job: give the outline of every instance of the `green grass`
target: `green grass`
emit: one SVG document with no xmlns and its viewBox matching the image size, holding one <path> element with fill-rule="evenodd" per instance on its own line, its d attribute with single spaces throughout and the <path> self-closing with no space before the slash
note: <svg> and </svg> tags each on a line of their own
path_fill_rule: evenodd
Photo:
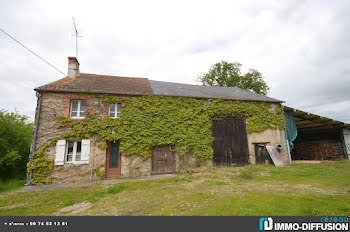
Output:
<svg viewBox="0 0 350 232">
<path fill-rule="evenodd" d="M 6 192 L 22 188 L 26 182 L 26 180 L 8 180 L 6 181 L 0 181 L 0 193 Z"/>
<path fill-rule="evenodd" d="M 59 189 L 42 192 L 20 193 L 9 191 L 0 194 L 0 215 L 350 215 L 350 161 L 340 161 L 332 163 L 312 164 L 297 164 L 285 167 L 277 167 L 270 165 L 252 165 L 244 167 L 221 168 L 213 167 L 202 173 L 154 180 L 118 183 L 113 185 L 98 185 L 86 187 L 78 187 Z"/>
<path fill-rule="evenodd" d="M 102 198 L 106 196 L 106 194 L 116 194 L 121 192 L 125 189 L 125 185 L 123 184 L 118 184 L 113 186 L 112 186 L 104 190 L 94 192 L 94 193 L 89 196 L 87 200 L 91 203 L 97 202 Z"/>
</svg>

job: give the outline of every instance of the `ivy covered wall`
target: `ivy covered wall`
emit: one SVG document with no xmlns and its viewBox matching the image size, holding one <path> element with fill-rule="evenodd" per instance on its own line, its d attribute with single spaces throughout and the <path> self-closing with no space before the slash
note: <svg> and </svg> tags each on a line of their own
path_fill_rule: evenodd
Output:
<svg viewBox="0 0 350 232">
<path fill-rule="evenodd" d="M 214 139 L 211 132 L 212 119 L 222 116 L 235 116 L 247 118 L 247 133 L 261 132 L 267 129 L 284 129 L 282 109 L 278 103 L 274 103 L 239 101 L 215 99 L 211 100 L 207 99 L 201 99 L 177 97 L 155 96 L 129 97 L 120 97 L 105 95 L 100 96 L 94 95 L 89 95 L 89 97 L 102 100 L 100 102 L 117 102 L 122 103 L 121 117 L 114 119 L 103 119 L 100 117 L 102 108 L 88 113 L 90 119 L 82 120 L 75 120 L 59 116 L 56 118 L 58 128 L 64 128 L 65 130 L 59 137 L 65 139 L 85 139 L 97 135 L 97 140 L 102 141 L 120 141 L 120 152 L 127 156 L 134 154 L 138 155 L 145 159 L 151 156 L 151 150 L 153 146 L 177 145 L 177 150 L 180 156 L 191 149 L 196 157 L 206 159 L 211 159 L 213 155 L 212 143 Z M 38 170 L 45 166 L 43 161 L 37 168 L 33 167 L 34 173 L 33 179 L 35 179 L 35 173 L 43 173 L 46 175 L 49 171 Z M 45 157 L 43 150 L 39 149 L 40 153 L 40 157 Z M 50 144 L 52 147 L 52 140 Z"/>
</svg>

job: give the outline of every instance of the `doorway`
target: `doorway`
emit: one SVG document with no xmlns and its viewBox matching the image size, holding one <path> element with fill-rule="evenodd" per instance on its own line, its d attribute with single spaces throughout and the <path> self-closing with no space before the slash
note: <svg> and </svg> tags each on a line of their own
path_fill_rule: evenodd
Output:
<svg viewBox="0 0 350 232">
<path fill-rule="evenodd" d="M 106 154 L 106 178 L 117 177 L 119 177 L 121 174 L 121 158 L 119 152 L 119 143 L 118 141 L 116 142 L 112 142 L 108 143 L 108 146 Z"/>
<path fill-rule="evenodd" d="M 213 120 L 212 131 L 214 139 L 213 147 L 214 151 L 214 163 L 217 165 L 243 165 L 248 164 L 249 156 L 248 147 L 245 118 L 223 118 L 218 120 Z"/>
<path fill-rule="evenodd" d="M 176 171 L 176 165 L 175 152 L 171 151 L 170 146 L 157 146 L 152 149 L 152 174 L 164 174 L 175 173 Z"/>
</svg>

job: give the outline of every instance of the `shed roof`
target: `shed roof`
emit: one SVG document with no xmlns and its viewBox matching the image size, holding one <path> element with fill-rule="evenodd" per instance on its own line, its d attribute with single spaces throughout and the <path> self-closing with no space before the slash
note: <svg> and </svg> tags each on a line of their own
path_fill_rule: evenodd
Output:
<svg viewBox="0 0 350 232">
<path fill-rule="evenodd" d="M 292 113 L 294 116 L 296 124 L 298 130 L 318 130 L 323 129 L 342 128 L 346 128 L 350 129 L 350 124 L 332 119 L 314 114 L 299 110 L 291 107 L 285 106 L 284 107 L 284 111 Z"/>
<path fill-rule="evenodd" d="M 239 100 L 273 102 L 282 102 L 282 101 L 235 87 L 217 87 L 196 85 L 159 81 L 149 80 L 146 78 L 113 76 L 81 73 L 79 78 L 73 79 L 66 77 L 59 80 L 37 88 L 34 90 L 41 91 L 70 92 L 91 93 L 127 94 L 130 95 L 154 95 L 165 96 L 186 97 L 201 98 L 222 99 Z"/>
</svg>

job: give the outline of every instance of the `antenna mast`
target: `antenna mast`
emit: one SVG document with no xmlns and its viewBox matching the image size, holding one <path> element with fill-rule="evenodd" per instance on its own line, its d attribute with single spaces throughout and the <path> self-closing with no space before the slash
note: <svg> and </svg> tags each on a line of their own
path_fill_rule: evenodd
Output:
<svg viewBox="0 0 350 232">
<path fill-rule="evenodd" d="M 74 27 L 74 35 L 72 35 L 76 37 L 76 57 L 78 60 L 78 37 L 83 37 L 79 35 L 78 30 L 76 26 L 75 20 L 73 16 L 72 18 Z"/>
</svg>

